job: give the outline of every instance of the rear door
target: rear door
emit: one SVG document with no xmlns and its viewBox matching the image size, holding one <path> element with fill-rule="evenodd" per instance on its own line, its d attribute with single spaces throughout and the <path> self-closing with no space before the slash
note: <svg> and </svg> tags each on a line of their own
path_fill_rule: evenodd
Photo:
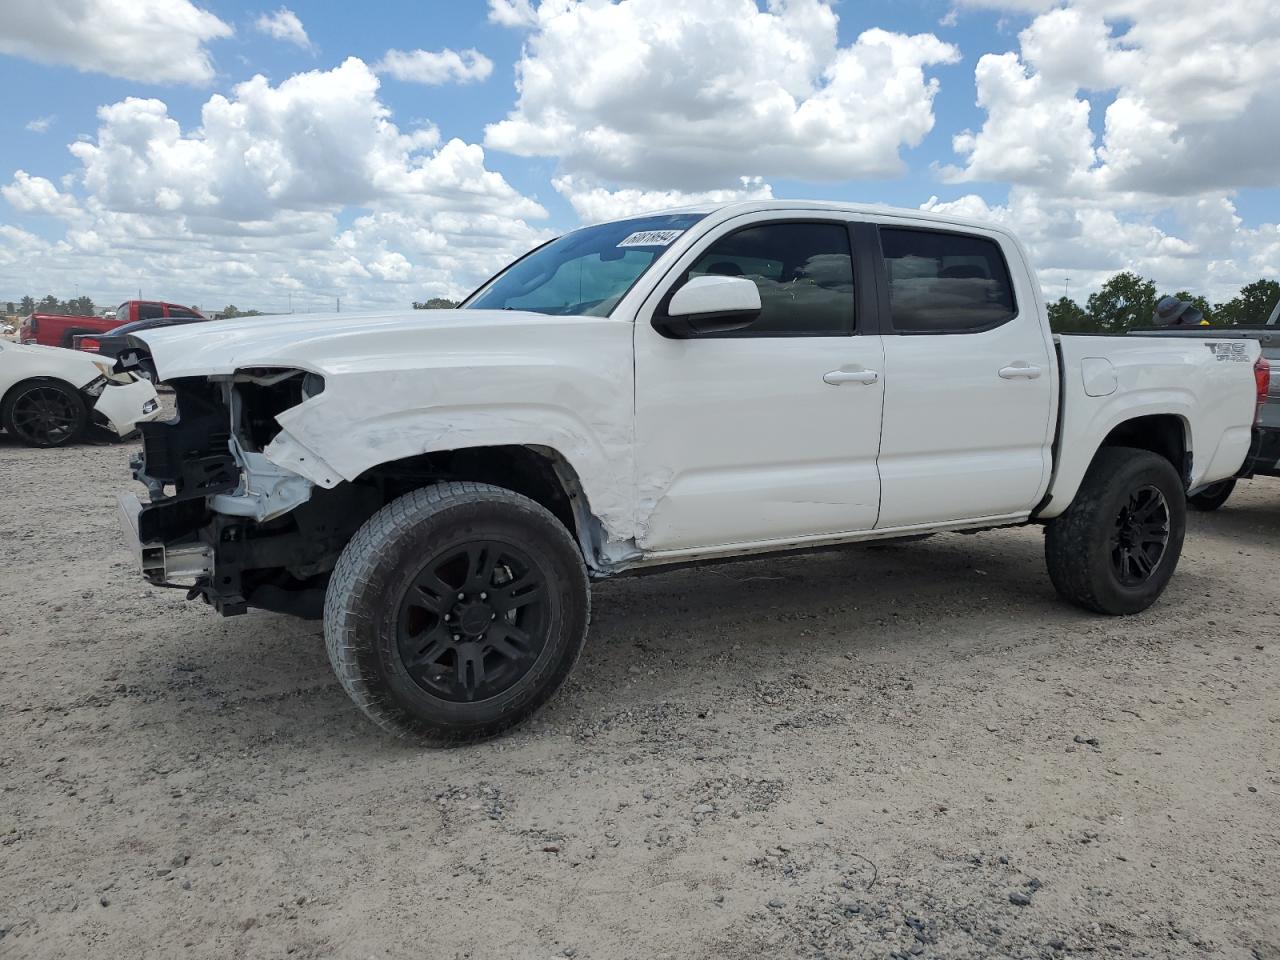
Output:
<svg viewBox="0 0 1280 960">
<path fill-rule="evenodd" d="M 884 348 L 885 406 L 879 465 L 883 493 L 877 528 L 1027 514 L 1044 494 L 1050 474 L 1056 385 L 1051 338 L 1039 318 L 1037 290 L 1018 250 L 999 234 L 941 229 L 928 223 L 880 222 L 877 257 Z"/>
<path fill-rule="evenodd" d="M 876 466 L 884 385 L 871 266 L 854 259 L 853 229 L 844 217 L 819 214 L 781 221 L 776 215 L 750 214 L 717 226 L 675 264 L 641 308 L 635 324 L 637 469 L 639 546 L 650 552 L 688 551 L 729 545 L 783 541 L 872 529 L 881 495 Z M 743 330 L 685 339 L 667 339 L 652 326 L 652 317 L 684 282 L 703 273 L 748 277 L 760 291 L 763 308 L 760 318 Z"/>
</svg>

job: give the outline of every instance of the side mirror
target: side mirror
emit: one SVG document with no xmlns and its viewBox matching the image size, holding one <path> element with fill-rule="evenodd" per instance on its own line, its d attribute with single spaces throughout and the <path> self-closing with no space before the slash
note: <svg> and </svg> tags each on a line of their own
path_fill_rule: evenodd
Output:
<svg viewBox="0 0 1280 960">
<path fill-rule="evenodd" d="M 670 338 L 686 338 L 702 334 L 732 331 L 747 327 L 759 316 L 761 309 L 759 291 L 754 282 L 744 277 L 705 275 L 692 278 L 671 297 L 664 315 L 655 315 L 652 324 L 659 333 Z"/>
</svg>

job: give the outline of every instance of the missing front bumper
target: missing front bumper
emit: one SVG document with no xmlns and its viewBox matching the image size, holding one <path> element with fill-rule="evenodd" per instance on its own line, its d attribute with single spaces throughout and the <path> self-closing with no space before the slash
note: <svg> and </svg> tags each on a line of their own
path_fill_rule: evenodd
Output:
<svg viewBox="0 0 1280 960">
<path fill-rule="evenodd" d="M 192 586 L 211 577 L 214 569 L 214 550 L 212 545 L 201 541 L 173 544 L 168 544 L 152 538 L 147 528 L 154 517 L 144 518 L 144 512 L 154 510 L 156 505 L 144 506 L 134 494 L 125 493 L 118 496 L 118 518 L 126 547 L 131 551 L 145 578 L 153 584 L 165 586 Z"/>
</svg>

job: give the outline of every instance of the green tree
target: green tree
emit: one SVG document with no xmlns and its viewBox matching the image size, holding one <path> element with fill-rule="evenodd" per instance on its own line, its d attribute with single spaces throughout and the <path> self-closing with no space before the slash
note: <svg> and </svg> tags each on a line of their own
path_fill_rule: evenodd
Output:
<svg viewBox="0 0 1280 960">
<path fill-rule="evenodd" d="M 42 298 L 37 305 L 37 311 L 44 313 L 59 313 L 61 310 L 61 303 L 54 295 L 50 294 Z"/>
<path fill-rule="evenodd" d="M 1237 296 L 1226 302 L 1218 304 L 1214 309 L 1214 325 L 1259 325 L 1265 323 L 1280 298 L 1280 283 L 1274 280 L 1260 279 L 1243 287 Z"/>
<path fill-rule="evenodd" d="M 20 304 L 20 311 L 21 315 L 25 316 L 35 312 L 36 306 L 36 302 L 31 296 L 27 295 L 22 298 Z"/>
<path fill-rule="evenodd" d="M 16 303 L 11 301 L 6 303 L 6 315 L 14 315 L 16 312 Z"/>
<path fill-rule="evenodd" d="M 228 305 L 220 312 L 224 319 L 230 319 L 242 317 L 252 317 L 264 315 L 258 310 L 254 309 L 243 311 L 232 305 Z"/>
<path fill-rule="evenodd" d="M 433 297 L 424 302 L 414 301 L 412 304 L 413 309 L 417 310 L 428 309 L 451 309 L 457 307 L 459 301 L 455 301 L 445 298 L 437 297 Z"/>
<path fill-rule="evenodd" d="M 1098 332 L 1097 322 L 1075 301 L 1064 296 L 1049 305 L 1047 310 L 1051 328 L 1055 333 L 1075 333 Z"/>
<path fill-rule="evenodd" d="M 1132 328 L 1151 324 L 1157 298 L 1155 284 L 1135 274 L 1126 271 L 1113 276 L 1088 298 L 1086 311 L 1096 320 L 1099 332 L 1117 334 L 1123 333 Z"/>
</svg>

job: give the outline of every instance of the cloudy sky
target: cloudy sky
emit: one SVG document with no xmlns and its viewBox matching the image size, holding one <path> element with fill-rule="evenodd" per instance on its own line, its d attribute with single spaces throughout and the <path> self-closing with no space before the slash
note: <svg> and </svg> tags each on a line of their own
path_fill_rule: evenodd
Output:
<svg viewBox="0 0 1280 960">
<path fill-rule="evenodd" d="M 361 4 L 290 0 L 288 6 L 226 0 L 3 0 L 0 20 L 0 299 L 81 292 L 106 305 L 136 294 L 219 308 L 227 303 L 267 310 L 371 307 L 465 293 L 516 253 L 584 222 L 701 200 L 744 197 L 827 198 L 953 211 L 1008 222 L 1030 243 L 1048 294 L 1081 296 L 1120 268 L 1222 299 L 1258 276 L 1280 276 L 1280 4 L 1270 0 L 901 0 L 893 4 L 783 0 L 388 0 Z"/>
</svg>

